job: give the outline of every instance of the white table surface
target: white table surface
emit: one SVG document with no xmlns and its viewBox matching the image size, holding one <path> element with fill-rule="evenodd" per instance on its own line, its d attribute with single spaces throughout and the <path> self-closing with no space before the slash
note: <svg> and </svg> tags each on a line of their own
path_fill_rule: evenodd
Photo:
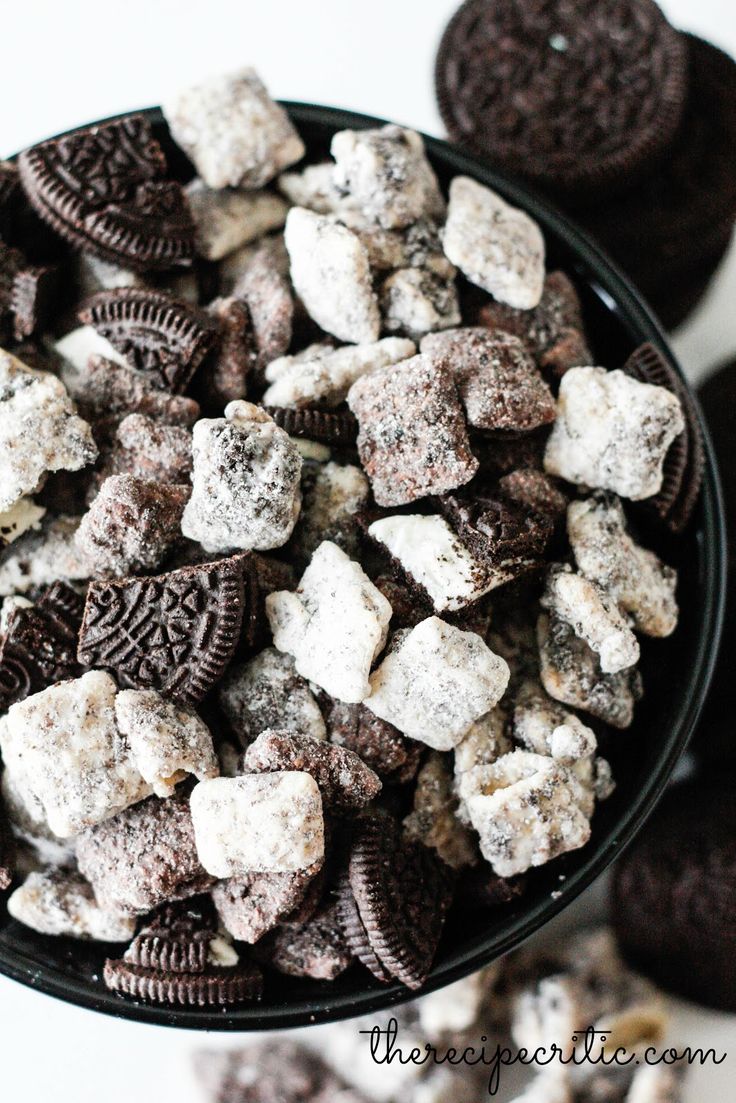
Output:
<svg viewBox="0 0 736 1103">
<path fill-rule="evenodd" d="M 206 73 L 254 63 L 275 96 L 346 107 L 397 120 L 433 134 L 443 134 L 432 88 L 433 56 L 441 31 L 456 5 L 455 0 L 213 0 L 195 5 L 169 0 L 129 0 L 104 4 L 70 0 L 0 0 L 3 32 L 0 71 L 0 156 L 9 154 L 48 135 L 95 118 L 159 102 L 169 90 Z M 200 1098 L 189 1072 L 190 1053 L 197 1044 L 233 1046 L 233 1036 L 205 1036 L 121 1022 L 62 1004 L 0 977 L 0 1099 L 9 1103 L 156 1103 L 166 1100 L 189 1103 Z M 713 366 L 736 353 L 736 249 L 731 249 L 704 303 L 675 337 L 674 347 L 691 379 L 700 378 Z M 672 1038 L 680 1043 L 732 1051 L 729 1060 L 718 1068 L 695 1069 L 689 1077 L 684 1103 L 732 1103 L 736 1098 L 736 1016 L 718 1015 L 688 1004 L 675 1003 Z M 736 4 L 731 0 L 661 0 L 673 23 L 700 34 L 736 55 Z M 602 889 L 598 885 L 556 921 L 562 931 L 601 911 Z"/>
</svg>

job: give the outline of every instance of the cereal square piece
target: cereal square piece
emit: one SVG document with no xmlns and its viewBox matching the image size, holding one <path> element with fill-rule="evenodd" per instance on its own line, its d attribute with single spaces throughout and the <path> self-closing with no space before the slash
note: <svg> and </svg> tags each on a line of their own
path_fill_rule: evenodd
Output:
<svg viewBox="0 0 736 1103">
<path fill-rule="evenodd" d="M 358 549 L 359 535 L 356 513 L 366 504 L 370 492 L 368 480 L 361 469 L 353 464 L 341 465 L 331 461 L 324 464 L 304 464 L 302 486 L 303 503 L 301 513 L 290 546 L 295 556 L 307 563 L 316 549 L 325 539 L 334 542 L 349 555 L 354 556 Z"/>
<path fill-rule="evenodd" d="M 265 550 L 281 546 L 288 540 L 296 522 L 300 506 L 300 479 L 302 460 L 293 442 L 263 409 L 244 401 L 234 401 L 225 408 L 224 418 L 199 420 L 193 430 L 193 490 L 182 519 L 182 531 L 185 536 L 200 543 L 207 552 L 243 549 Z"/>
<path fill-rule="evenodd" d="M 181 518 L 190 493 L 190 486 L 144 480 L 127 475 L 113 475 L 106 479 L 87 513 L 82 519 L 75 537 L 77 546 L 89 566 L 90 574 L 123 576 L 153 569 L 160 565 L 181 540 Z"/>
<path fill-rule="evenodd" d="M 600 666 L 603 673 L 615 674 L 636 664 L 640 655 L 639 645 L 627 621 L 610 595 L 600 586 L 574 571 L 568 565 L 552 564 L 548 571 L 545 590 L 540 603 L 569 624 L 575 632 L 599 657 Z"/>
<path fill-rule="evenodd" d="M 478 856 L 472 835 L 457 817 L 458 800 L 453 791 L 452 776 L 445 757 L 437 752 L 431 752 L 427 760 L 418 773 L 412 811 L 403 821 L 404 838 L 421 842 L 425 846 L 435 849 L 442 860 L 454 870 L 476 864 Z"/>
<path fill-rule="evenodd" d="M 193 162 L 199 175 L 210 188 L 239 187 L 250 189 L 260 188 L 304 155 L 304 145 L 284 110 L 272 100 L 256 72 L 251 68 L 244 68 L 237 72 L 216 76 L 181 91 L 167 100 L 162 108 L 173 137 Z"/>
<path fill-rule="evenodd" d="M 358 204 L 365 215 L 385 228 L 404 228 L 426 215 L 442 216 L 444 204 L 437 179 L 426 157 L 422 137 L 414 131 L 390 124 L 380 128 L 357 131 L 347 130 L 338 132 L 332 139 L 331 152 L 335 160 L 334 179 L 339 190 L 346 193 Z"/>
<path fill-rule="evenodd" d="M 89 883 L 76 872 L 64 868 L 32 872 L 7 900 L 8 915 L 34 930 L 45 935 L 61 935 L 82 939 L 93 939 L 106 942 L 129 941 L 135 934 L 136 923 L 135 919 L 99 904 Z"/>
<path fill-rule="evenodd" d="M 268 728 L 283 729 L 322 741 L 326 735 L 325 723 L 318 705 L 306 681 L 297 674 L 291 657 L 270 646 L 243 665 L 231 666 L 218 689 L 219 704 L 244 748 Z"/>
<path fill-rule="evenodd" d="M 461 321 L 461 315 L 457 290 L 454 280 L 419 267 L 397 269 L 381 284 L 380 301 L 384 327 L 388 330 L 406 333 L 417 339 L 425 334 L 459 325 Z"/>
<path fill-rule="evenodd" d="M 188 775 L 194 775 L 200 780 L 219 776 L 219 767 L 209 730 L 196 713 L 163 696 L 154 690 L 127 690 L 118 693 L 115 699 L 115 714 L 119 730 L 126 738 L 130 753 L 142 777 L 158 796 L 167 797 L 174 793 L 176 784 Z"/>
<path fill-rule="evenodd" d="M 285 873 L 256 873 L 220 881 L 213 887 L 211 895 L 222 924 L 231 936 L 240 941 L 254 944 L 283 920 L 287 919 L 302 903 L 311 880 L 309 871 Z"/>
<path fill-rule="evenodd" d="M 577 788 L 574 777 L 566 768 L 549 757 L 519 750 L 503 756 L 491 765 L 478 767 L 463 776 L 462 796 L 471 822 L 478 834 L 481 851 L 498 876 L 511 877 L 584 845 L 590 837 L 590 823 L 579 807 Z"/>
<path fill-rule="evenodd" d="M 62 382 L 50 373 L 29 368 L 12 355 L 0 349 L 0 512 L 7 510 L 25 495 L 32 494 L 42 486 L 47 473 L 60 470 L 76 471 L 90 464 L 96 459 L 97 451 L 89 425 L 76 415 L 75 408 Z"/>
<path fill-rule="evenodd" d="M 199 255 L 210 261 L 217 261 L 273 230 L 281 228 L 285 221 L 288 208 L 284 200 L 268 191 L 218 190 L 210 188 L 200 179 L 194 179 L 185 189 L 190 209 L 195 223 L 196 245 Z"/>
<path fill-rule="evenodd" d="M 301 771 L 283 771 L 278 773 L 244 775 L 233 779 L 221 778 L 200 782 L 192 792 L 190 803 L 198 853 L 203 866 L 216 877 L 225 878 L 259 872 L 293 872 L 321 864 L 324 858 L 324 822 L 320 792 L 313 777 Z"/>
<path fill-rule="evenodd" d="M 370 679 L 371 692 L 364 704 L 376 715 L 394 725 L 403 733 L 438 750 L 448 751 L 458 744 L 474 722 L 495 706 L 505 692 L 509 678 L 509 668 L 504 660 L 492 652 L 477 634 L 464 631 L 436 617 L 429 617 L 411 630 L 403 630 L 394 637 L 394 645 Z"/>
<path fill-rule="evenodd" d="M 326 540 L 317 548 L 295 592 L 280 591 L 267 595 L 266 608 L 276 648 L 293 655 L 298 673 L 338 699 L 350 703 L 359 703 L 370 692 L 369 675 L 372 663 L 385 644 L 391 612 L 391 605 L 365 574 L 360 565 L 352 560 L 335 544 Z"/>
<path fill-rule="evenodd" d="M 619 729 L 629 728 L 633 719 L 634 705 L 641 693 L 640 679 L 634 667 L 612 674 L 601 671 L 597 655 L 574 631 L 570 625 L 555 615 L 541 614 L 538 623 L 538 637 L 541 681 L 547 693 L 556 700 L 586 712 Z"/>
<path fill-rule="evenodd" d="M 513 748 L 507 733 L 508 716 L 504 708 L 498 705 L 475 721 L 454 749 L 454 768 L 456 781 L 465 773 L 477 766 L 490 764 Z"/>
<path fill-rule="evenodd" d="M 90 575 L 89 568 L 76 546 L 75 536 L 81 518 L 62 514 L 52 518 L 47 515 L 42 521 L 40 529 L 27 531 L 10 546 L 0 550 L 0 597 L 17 594 L 24 594 L 36 588 L 51 585 L 58 580 L 69 582 L 79 582 L 87 580 Z"/>
<path fill-rule="evenodd" d="M 117 428 L 111 448 L 104 461 L 102 475 L 130 475 L 140 479 L 151 480 L 161 483 L 188 483 L 192 467 L 192 434 L 188 427 L 176 424 L 169 424 L 140 413 L 134 413 L 123 418 Z"/>
<path fill-rule="evenodd" d="M 334 408 L 344 402 L 350 388 L 358 378 L 377 369 L 400 363 L 416 353 L 415 343 L 407 339 L 389 337 L 370 344 L 348 346 L 336 349 L 326 345 L 313 345 L 302 353 L 279 358 L 268 365 L 265 372 L 266 379 L 270 384 L 261 401 L 267 406 L 296 407 L 315 404 Z"/>
<path fill-rule="evenodd" d="M 251 332 L 256 348 L 256 367 L 259 372 L 270 362 L 286 353 L 291 343 L 294 317 L 294 302 L 289 276 L 288 255 L 282 237 L 271 237 L 259 244 L 237 275 L 230 292 L 247 307 L 251 325 Z M 223 270 L 222 276 L 223 288 L 226 289 L 226 274 Z"/>
<path fill-rule="evenodd" d="M 420 354 L 394 367 L 380 369 L 358 380 L 350 389 L 347 402 L 359 421 L 358 449 L 362 464 L 370 480 L 376 502 L 383 507 L 408 503 L 429 494 L 440 494 L 469 482 L 478 469 L 478 461 L 471 452 L 464 418 L 450 369 Z"/>
<path fill-rule="evenodd" d="M 308 165 L 300 172 L 288 172 L 281 175 L 277 182 L 279 190 L 293 206 L 305 208 L 319 214 L 341 213 L 348 209 L 357 208 L 357 201 L 346 195 L 338 188 L 334 178 L 335 174 L 335 164 L 329 160 L 319 163 Z"/>
<path fill-rule="evenodd" d="M 673 440 L 683 431 L 685 424 L 679 399 L 664 387 L 639 382 L 619 370 L 609 371 L 599 367 L 579 367 L 568 370 L 561 380 L 557 405 L 557 419 L 546 447 L 544 465 L 546 472 L 589 487 L 611 490 L 623 497 L 638 501 L 655 495 L 662 487 L 664 458 Z"/>
<path fill-rule="evenodd" d="M 597 742 L 594 732 L 578 717 L 549 696 L 536 678 L 526 678 L 516 690 L 510 728 L 516 743 L 525 749 L 538 754 L 549 755 L 567 766 L 572 766 L 596 753 Z"/>
<path fill-rule="evenodd" d="M 85 828 L 101 822 L 145 797 L 151 791 L 140 774 L 116 723 L 114 705 L 117 688 L 113 678 L 101 671 L 90 671 L 80 678 L 56 684 L 13 705 L 0 723 L 0 745 L 4 761 L 24 789 L 30 791 L 42 806 L 49 826 L 57 836 L 64 838 L 75 835 Z"/>
<path fill-rule="evenodd" d="M 7 510 L 0 513 L 0 550 L 16 540 L 25 533 L 31 530 L 38 531 L 41 522 L 47 510 L 29 498 L 20 498 Z"/>
<path fill-rule="evenodd" d="M 479 599 L 492 588 L 494 579 L 484 563 L 480 562 L 460 540 L 445 519 L 438 515 L 398 515 L 381 518 L 369 526 L 368 533 L 376 541 L 384 546 L 406 574 L 426 591 L 438 613 L 457 610 Z"/>
<path fill-rule="evenodd" d="M 555 399 L 520 338 L 500 331 L 493 332 L 481 327 L 462 327 L 428 335 L 421 342 L 421 353 L 438 357 L 451 365 L 469 425 L 485 429 L 525 431 L 538 428 L 553 421 L 556 415 Z"/>
<path fill-rule="evenodd" d="M 443 237 L 444 250 L 449 260 L 460 269 L 469 281 L 492 294 L 495 299 L 510 306 L 527 310 L 538 306 L 542 295 L 545 272 L 545 244 L 539 225 L 524 212 L 506 203 L 498 194 L 468 177 L 460 176 L 454 178 L 450 186 L 448 214 Z"/>
<path fill-rule="evenodd" d="M 86 831 L 76 841 L 76 851 L 79 868 L 92 885 L 99 904 L 129 915 L 143 915 L 169 900 L 182 899 L 208 890 L 213 880 L 198 860 L 189 801 L 185 795 L 177 794 L 164 800 L 154 796 Z"/>
<path fill-rule="evenodd" d="M 604 588 L 631 618 L 636 629 L 648 636 L 667 637 L 674 631 L 679 616 L 675 594 L 677 583 L 676 571 L 662 562 L 653 552 L 637 545 L 627 531 L 625 514 L 621 502 L 611 494 L 600 494 L 584 500 L 573 502 L 568 506 L 567 523 L 568 535 L 577 565 L 581 573 Z"/>
<path fill-rule="evenodd" d="M 375 342 L 379 339 L 381 324 L 379 306 L 374 290 L 367 251 L 356 234 L 330 217 L 319 215 L 302 208 L 292 208 L 286 220 L 285 241 L 289 255 L 292 282 L 310 317 L 324 330 L 342 341 L 359 344 Z"/>
<path fill-rule="evenodd" d="M 63 379 L 71 396 L 77 403 L 86 418 L 92 422 L 103 419 L 122 419 L 131 414 L 137 413 L 166 424 L 188 426 L 198 419 L 200 406 L 194 399 L 171 394 L 157 389 L 140 374 L 128 366 L 118 364 L 101 356 L 93 355 L 79 371 L 63 373 Z"/>
</svg>

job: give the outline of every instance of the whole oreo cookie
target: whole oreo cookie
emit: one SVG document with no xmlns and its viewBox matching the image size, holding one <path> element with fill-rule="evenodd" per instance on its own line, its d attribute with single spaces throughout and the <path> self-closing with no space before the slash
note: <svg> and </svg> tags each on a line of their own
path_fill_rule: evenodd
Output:
<svg viewBox="0 0 736 1103">
<path fill-rule="evenodd" d="M 718 1009 L 736 1011 L 736 803 L 733 782 L 690 781 L 671 790 L 650 822 L 616 866 L 613 889 L 613 920 L 621 947 L 632 963 L 671 991 Z"/>
<path fill-rule="evenodd" d="M 436 60 L 435 81 L 440 110 L 450 138 L 508 171 L 567 196 L 620 189 L 645 173 L 665 150 L 677 129 L 685 102 L 687 75 L 685 44 L 652 0 L 584 0 L 564 6 L 554 0 L 466 0 L 445 29 Z"/>
</svg>

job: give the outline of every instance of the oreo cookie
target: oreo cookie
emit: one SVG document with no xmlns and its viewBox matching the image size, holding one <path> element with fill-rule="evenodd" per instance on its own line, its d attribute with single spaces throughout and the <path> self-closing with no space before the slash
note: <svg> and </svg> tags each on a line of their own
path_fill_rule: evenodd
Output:
<svg viewBox="0 0 736 1103">
<path fill-rule="evenodd" d="M 0 641 L 0 712 L 5 712 L 12 704 L 57 682 L 78 676 L 83 672 L 76 655 L 77 638 L 82 619 L 84 603 L 82 598 L 64 582 L 59 581 L 53 584 L 32 607 L 15 607 L 9 618 L 5 632 Z"/>
<path fill-rule="evenodd" d="M 156 577 L 93 581 L 89 587 L 79 639 L 78 657 L 81 664 L 113 670 L 120 685 L 140 689 L 153 688 L 189 706 L 198 703 L 221 676 L 237 645 L 243 618 L 245 555 L 182 568 Z"/>
<path fill-rule="evenodd" d="M 88 300 L 77 314 L 84 325 L 90 325 L 105 338 L 155 387 L 175 394 L 184 391 L 194 373 L 218 342 L 218 328 L 214 321 L 201 311 L 162 292 L 146 289 L 124 288 L 99 293 Z"/>
<path fill-rule="evenodd" d="M 412 989 L 420 988 L 429 974 L 452 897 L 454 880 L 452 872 L 433 852 L 420 844 L 401 841 L 397 822 L 388 814 L 377 810 L 356 821 L 348 861 L 338 886 L 338 904 L 340 920 L 348 947 L 381 982 L 395 979 Z"/>
<path fill-rule="evenodd" d="M 662 354 L 650 343 L 645 343 L 634 350 L 623 367 L 624 371 L 641 382 L 663 387 L 675 394 L 680 402 L 685 419 L 685 428 L 672 443 L 665 457 L 663 469 L 663 484 L 659 492 L 647 500 L 647 506 L 653 509 L 673 533 L 680 533 L 685 529 L 691 517 L 699 496 L 705 467 L 705 455 L 698 414 L 687 387 Z"/>
<path fill-rule="evenodd" d="M 445 29 L 436 60 L 435 81 L 440 111 L 451 139 L 513 174 L 523 176 L 546 189 L 568 196 L 610 193 L 621 189 L 647 172 L 668 147 L 681 119 L 687 88 L 686 44 L 651 0 L 588 0 L 564 7 L 541 0 L 466 0 Z"/>
<path fill-rule="evenodd" d="M 38 215 L 75 248 L 89 251 L 108 261 L 136 269 L 163 269 L 190 264 L 194 254 L 194 224 L 181 187 L 166 178 L 166 159 L 147 119 L 140 115 L 131 115 L 38 144 L 20 155 L 18 161 L 21 182 L 27 198 Z"/>
<path fill-rule="evenodd" d="M 266 406 L 265 409 L 275 422 L 291 436 L 302 438 L 338 447 L 347 447 L 354 446 L 357 440 L 358 427 L 356 417 L 349 411 L 331 411 L 309 407 L 276 407 Z"/>
<path fill-rule="evenodd" d="M 192 1006 L 222 1006 L 260 998 L 263 978 L 255 963 L 240 961 L 231 946 L 218 934 L 213 910 L 205 901 L 200 905 L 189 901 L 183 904 L 165 905 L 134 940 L 121 959 L 107 959 L 104 968 L 104 982 L 109 989 L 150 1003 Z"/>
<path fill-rule="evenodd" d="M 671 789 L 664 802 L 614 869 L 612 918 L 621 948 L 632 964 L 672 992 L 720 1010 L 736 1011 L 736 804 L 732 782 L 695 780 Z"/>
</svg>

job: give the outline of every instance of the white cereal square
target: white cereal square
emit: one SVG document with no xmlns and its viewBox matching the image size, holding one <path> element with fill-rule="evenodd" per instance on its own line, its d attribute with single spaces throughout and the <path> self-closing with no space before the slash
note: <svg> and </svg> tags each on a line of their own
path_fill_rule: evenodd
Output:
<svg viewBox="0 0 736 1103">
<path fill-rule="evenodd" d="M 300 355 L 281 357 L 267 366 L 265 374 L 270 385 L 261 399 L 265 406 L 296 407 L 315 404 L 334 407 L 344 401 L 351 386 L 360 377 L 377 369 L 396 364 L 414 355 L 417 347 L 408 339 L 388 337 L 374 343 L 348 346 L 336 349 L 320 345 L 312 346 L 314 356 Z"/>
<path fill-rule="evenodd" d="M 598 654 L 601 670 L 605 673 L 616 673 L 638 663 L 640 652 L 639 645 L 626 617 L 622 614 L 614 600 L 603 587 L 575 572 L 568 565 L 552 564 L 548 571 L 545 590 L 540 603 L 567 622 L 581 639 Z"/>
<path fill-rule="evenodd" d="M 218 699 L 224 713 L 243 746 L 248 745 L 267 729 L 286 730 L 295 735 L 304 735 L 321 740 L 326 738 L 325 721 L 307 682 L 295 672 L 293 659 L 270 646 L 244 664 L 230 667 L 218 689 Z"/>
<path fill-rule="evenodd" d="M 211 261 L 218 261 L 269 232 L 281 228 L 285 221 L 288 208 L 286 202 L 280 197 L 268 191 L 222 190 L 210 188 L 200 179 L 194 179 L 185 189 L 190 209 L 195 223 L 197 250 L 200 255 Z"/>
</svg>

